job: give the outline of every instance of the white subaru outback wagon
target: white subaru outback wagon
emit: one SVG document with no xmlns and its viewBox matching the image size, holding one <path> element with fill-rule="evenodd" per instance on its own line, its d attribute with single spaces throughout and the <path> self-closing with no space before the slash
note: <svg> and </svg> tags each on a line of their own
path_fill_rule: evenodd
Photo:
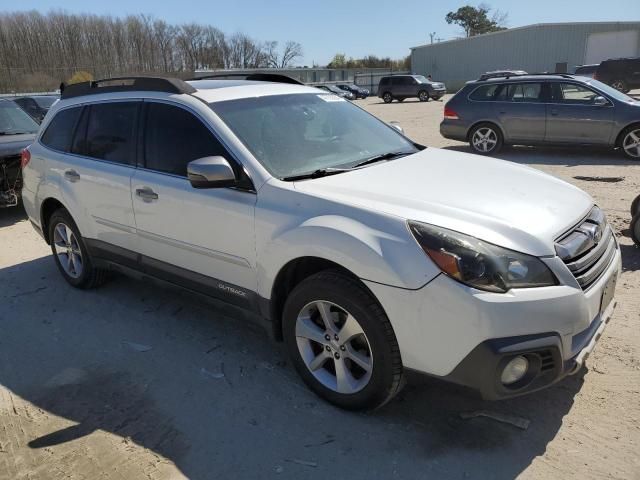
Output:
<svg viewBox="0 0 640 480">
<path fill-rule="evenodd" d="M 346 100 L 317 89 L 261 75 L 261 80 L 209 80 L 191 81 L 137 77 L 84 83 L 67 87 L 46 117 L 36 141 L 23 153 L 23 201 L 33 226 L 51 246 L 60 274 L 75 288 L 100 286 L 111 270 L 166 282 L 249 309 L 270 323 L 275 338 L 283 340 L 297 372 L 311 389 L 332 403 L 350 409 L 379 407 L 401 389 L 405 373 L 410 369 L 471 387 L 490 399 L 505 398 L 541 389 L 580 369 L 612 315 L 621 257 L 615 235 L 591 197 L 578 188 L 536 170 L 502 161 L 421 146 Z"/>
</svg>

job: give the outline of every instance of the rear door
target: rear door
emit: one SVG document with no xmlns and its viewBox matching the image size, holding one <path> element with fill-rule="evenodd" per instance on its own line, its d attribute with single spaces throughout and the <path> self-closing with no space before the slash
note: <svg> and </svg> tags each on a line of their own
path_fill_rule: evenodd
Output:
<svg viewBox="0 0 640 480">
<path fill-rule="evenodd" d="M 202 157 L 220 155 L 239 168 L 231 155 L 209 128 L 194 112 L 176 104 L 153 101 L 145 101 L 143 146 L 143 164 L 136 172 L 132 182 L 133 202 L 143 268 L 161 278 L 189 285 L 196 290 L 205 289 L 207 293 L 244 306 L 256 289 L 254 223 L 255 193 L 235 188 L 194 189 L 187 178 L 187 163 Z"/>
<path fill-rule="evenodd" d="M 595 99 L 603 95 L 582 84 L 567 81 L 551 83 L 551 99 L 547 107 L 547 123 L 545 141 L 553 143 L 608 144 L 613 130 L 615 106 L 609 101 L 604 105 L 594 105 Z"/>
<path fill-rule="evenodd" d="M 546 107 L 544 101 L 547 95 L 547 85 L 542 82 L 519 82 L 504 84 L 498 93 L 494 105 L 496 117 L 505 135 L 505 141 L 510 142 L 536 143 L 544 141 L 546 124 Z"/>
<path fill-rule="evenodd" d="M 70 152 L 63 155 L 59 164 L 65 200 L 70 207 L 75 218 L 81 219 L 84 223 L 79 225 L 82 235 L 88 238 L 91 247 L 112 249 L 112 245 L 131 251 L 135 250 L 135 226 L 130 186 L 130 182 L 135 170 L 137 123 L 140 101 L 115 101 L 94 104 L 84 107 L 79 119 L 71 145 Z M 66 112 L 63 110 L 57 114 L 56 118 Z"/>
</svg>

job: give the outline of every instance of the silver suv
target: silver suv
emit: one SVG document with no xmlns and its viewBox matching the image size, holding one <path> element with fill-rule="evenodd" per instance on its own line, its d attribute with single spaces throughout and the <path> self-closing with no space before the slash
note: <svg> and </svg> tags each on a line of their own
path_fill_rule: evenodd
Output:
<svg viewBox="0 0 640 480">
<path fill-rule="evenodd" d="M 529 168 L 492 159 L 479 163 L 474 155 L 422 147 L 345 99 L 304 85 L 232 80 L 183 81 L 133 78 L 70 85 L 47 115 L 37 139 L 23 154 L 23 202 L 33 225 L 49 244 L 61 276 L 75 288 L 93 288 L 104 282 L 112 271 L 153 279 L 230 302 L 254 312 L 285 345 L 300 376 L 318 395 L 344 408 L 372 408 L 384 404 L 400 390 L 408 368 L 472 387 L 488 398 L 510 397 L 545 387 L 580 369 L 611 317 L 621 254 L 612 230 L 590 196 L 569 184 Z"/>
</svg>

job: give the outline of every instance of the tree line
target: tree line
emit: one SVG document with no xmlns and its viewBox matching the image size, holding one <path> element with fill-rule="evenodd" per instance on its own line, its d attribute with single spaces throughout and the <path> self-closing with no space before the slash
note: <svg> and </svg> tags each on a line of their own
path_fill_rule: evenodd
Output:
<svg viewBox="0 0 640 480">
<path fill-rule="evenodd" d="M 386 68 L 396 70 L 410 70 L 411 67 L 410 56 L 405 57 L 399 60 L 393 60 L 389 57 L 378 57 L 374 55 L 369 55 L 362 58 L 356 59 L 352 57 L 347 58 L 345 53 L 337 53 L 326 67 L 331 68 Z"/>
<path fill-rule="evenodd" d="M 42 14 L 36 11 L 0 13 L 0 91 L 45 91 L 57 88 L 61 81 L 82 80 L 132 74 L 171 74 L 186 78 L 199 69 L 244 68 L 284 68 L 292 65 L 302 57 L 302 46 L 292 40 L 281 45 L 274 41 L 259 41 L 243 33 L 227 34 L 213 26 L 194 23 L 174 25 L 147 15 L 132 15 L 121 18 L 117 17 L 57 12 Z"/>
</svg>

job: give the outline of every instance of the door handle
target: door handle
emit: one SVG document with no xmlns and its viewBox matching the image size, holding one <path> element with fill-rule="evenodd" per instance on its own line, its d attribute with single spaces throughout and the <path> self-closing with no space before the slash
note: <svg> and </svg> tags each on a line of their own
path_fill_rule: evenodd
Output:
<svg viewBox="0 0 640 480">
<path fill-rule="evenodd" d="M 76 171 L 72 169 L 69 169 L 64 172 L 64 178 L 71 182 L 76 182 L 80 180 L 80 174 Z"/>
<path fill-rule="evenodd" d="M 147 187 L 142 188 L 136 189 L 136 195 L 146 202 L 149 202 L 153 200 L 157 200 L 158 198 L 158 194 L 154 192 L 151 188 Z"/>
</svg>

